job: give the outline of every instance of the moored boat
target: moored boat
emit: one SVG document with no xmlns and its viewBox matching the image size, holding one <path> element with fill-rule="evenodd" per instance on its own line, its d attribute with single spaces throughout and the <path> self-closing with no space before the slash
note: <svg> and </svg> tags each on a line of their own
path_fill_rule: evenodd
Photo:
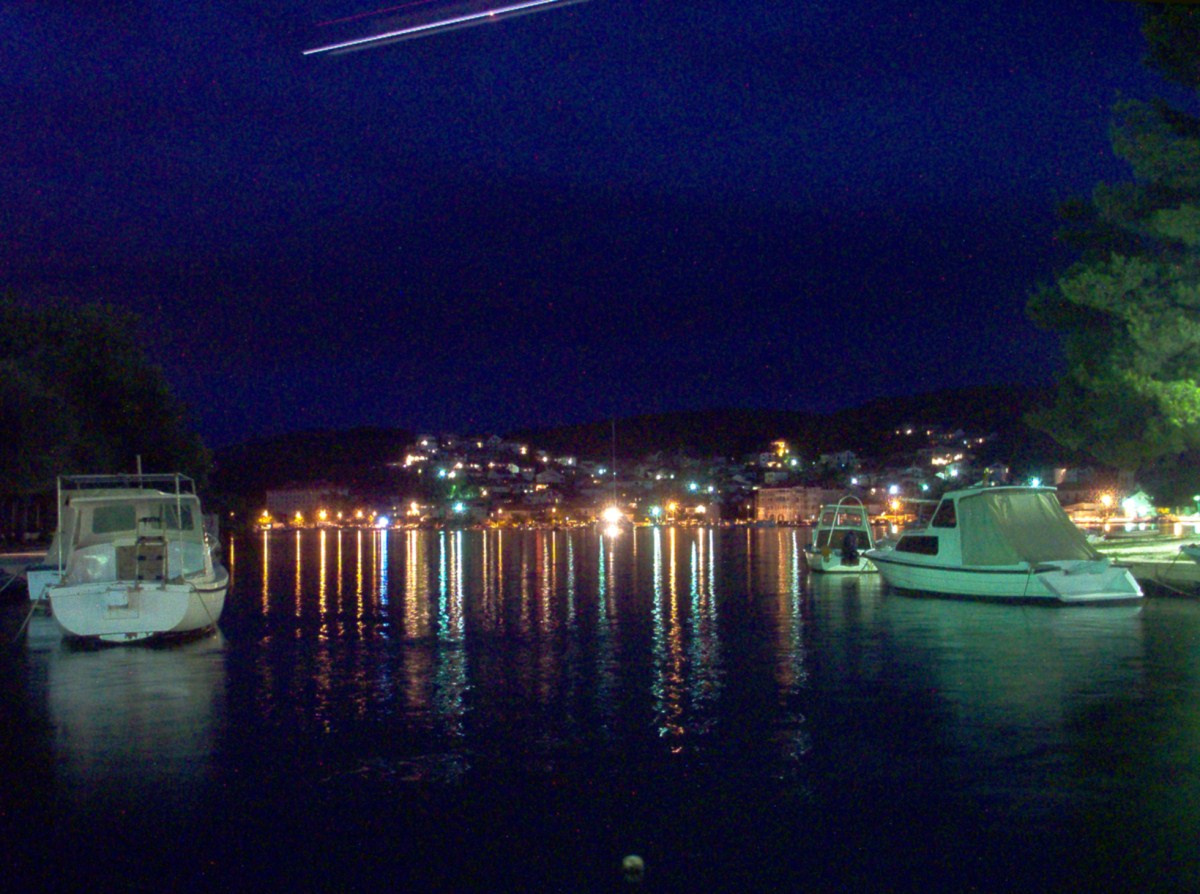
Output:
<svg viewBox="0 0 1200 894">
<path fill-rule="evenodd" d="M 177 474 L 61 476 L 58 483 L 58 523 L 45 561 L 26 570 L 30 598 L 44 602 L 59 627 L 69 636 L 121 644 L 160 636 L 194 634 L 215 628 L 223 609 L 229 580 L 228 573 L 216 557 L 216 539 L 207 533 L 193 479 Z"/>
<path fill-rule="evenodd" d="M 1128 569 L 1100 554 L 1064 512 L 1052 487 L 979 485 L 945 493 L 925 526 L 905 531 L 893 546 L 869 550 L 866 557 L 876 564 L 885 582 L 900 590 L 939 595 L 1021 602 L 1068 603 L 1128 602 L 1142 599 L 1142 590 Z"/>
<path fill-rule="evenodd" d="M 857 574 L 875 572 L 876 568 L 865 556 L 865 552 L 875 547 L 874 539 L 867 510 L 856 496 L 844 496 L 835 504 L 822 505 L 813 529 L 811 541 L 805 548 L 805 557 L 809 567 L 814 573 Z"/>
</svg>

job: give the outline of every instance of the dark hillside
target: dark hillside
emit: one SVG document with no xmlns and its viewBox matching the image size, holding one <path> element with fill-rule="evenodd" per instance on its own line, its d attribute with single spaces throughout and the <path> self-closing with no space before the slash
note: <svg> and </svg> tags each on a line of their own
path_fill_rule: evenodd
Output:
<svg viewBox="0 0 1200 894">
<path fill-rule="evenodd" d="M 804 457 L 845 449 L 884 462 L 912 450 L 913 440 L 894 433 L 904 425 L 934 425 L 947 429 L 995 436 L 976 456 L 984 462 L 1004 461 L 1017 466 L 1086 462 L 1026 425 L 1022 417 L 1042 399 L 1043 391 L 1027 387 L 983 387 L 880 400 L 827 415 L 781 410 L 731 410 L 683 411 L 615 420 L 615 446 L 618 459 L 639 458 L 655 452 L 736 458 L 767 448 L 773 440 L 785 439 Z M 235 509 L 260 500 L 267 489 L 295 482 L 326 481 L 355 489 L 382 491 L 397 481 L 397 471 L 387 465 L 401 459 L 414 434 L 400 429 L 367 428 L 342 431 L 306 431 L 219 449 L 210 487 L 219 503 Z M 585 425 L 510 433 L 507 437 L 556 454 L 606 460 L 614 454 L 614 422 L 605 420 Z"/>
<path fill-rule="evenodd" d="M 512 434 L 512 438 L 555 452 L 568 453 L 587 458 L 607 458 L 615 452 L 621 458 L 639 457 L 653 452 L 681 452 L 699 456 L 718 455 L 731 457 L 761 449 L 765 443 L 780 437 L 794 437 L 793 433 L 811 431 L 821 428 L 823 417 L 794 411 L 740 410 L 723 410 L 685 411 L 639 416 L 614 421 L 610 420 L 554 429 L 525 430 Z"/>
<path fill-rule="evenodd" d="M 893 434 L 903 425 L 931 425 L 997 436 L 987 449 L 989 460 L 1013 455 L 1069 458 L 1066 451 L 1046 436 L 1026 426 L 1023 416 L 1043 398 L 1043 390 L 1021 386 L 993 386 L 876 400 L 861 406 L 823 415 L 791 411 L 743 410 L 684 411 L 616 420 L 615 445 L 617 457 L 630 458 L 661 450 L 736 457 L 765 448 L 772 441 L 783 438 L 805 456 L 845 449 L 882 459 L 911 447 L 911 441 Z M 576 426 L 543 430 L 524 430 L 511 436 L 554 452 L 572 453 L 581 457 L 605 458 L 613 454 L 614 436 L 612 420 Z"/>
<path fill-rule="evenodd" d="M 217 450 L 215 454 L 215 468 L 210 484 L 216 497 L 235 505 L 242 500 L 260 500 L 266 490 L 295 482 L 325 481 L 347 486 L 372 486 L 388 479 L 387 464 L 402 459 L 404 450 L 414 436 L 403 429 L 361 428 L 341 431 L 325 430 L 299 432 L 249 442 Z"/>
</svg>

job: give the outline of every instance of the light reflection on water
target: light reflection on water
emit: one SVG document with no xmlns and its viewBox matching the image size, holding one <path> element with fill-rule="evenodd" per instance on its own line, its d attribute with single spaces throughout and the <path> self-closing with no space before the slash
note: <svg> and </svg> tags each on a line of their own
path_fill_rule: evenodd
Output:
<svg viewBox="0 0 1200 894">
<path fill-rule="evenodd" d="M 902 597 L 886 592 L 877 576 L 811 577 L 802 562 L 803 531 L 653 527 L 609 539 L 591 531 L 314 531 L 255 534 L 226 547 L 233 585 L 220 635 L 163 649 L 80 650 L 61 646 L 39 626 L 17 666 L 3 666 L 12 714 L 25 717 L 29 746 L 52 757 L 51 795 L 82 816 L 161 793 L 153 809 L 182 824 L 197 813 L 226 811 L 228 799 L 261 799 L 263 814 L 296 813 L 294 836 L 317 836 L 322 812 L 344 804 L 343 827 L 356 829 L 358 798 L 396 792 L 371 822 L 412 822 L 410 843 L 379 859 L 402 863 L 418 852 L 451 855 L 431 828 L 451 816 L 463 827 L 543 823 L 512 806 L 515 789 L 549 812 L 543 829 L 565 853 L 652 846 L 661 864 L 661 890 L 720 889 L 710 872 L 722 868 L 732 891 L 770 862 L 813 890 L 843 890 L 833 881 L 858 877 L 862 890 L 891 887 L 895 877 L 993 890 L 1066 890 L 1069 875 L 1099 863 L 1150 891 L 1198 875 L 1200 603 L 1150 599 L 1144 607 L 1045 609 Z M 449 793 L 429 831 L 398 814 L 412 787 Z M 1127 847 L 1127 830 L 1154 841 L 1150 852 Z M 798 857 L 793 845 L 799 829 L 815 846 Z M 1034 835 L 1040 855 L 1022 854 Z"/>
</svg>

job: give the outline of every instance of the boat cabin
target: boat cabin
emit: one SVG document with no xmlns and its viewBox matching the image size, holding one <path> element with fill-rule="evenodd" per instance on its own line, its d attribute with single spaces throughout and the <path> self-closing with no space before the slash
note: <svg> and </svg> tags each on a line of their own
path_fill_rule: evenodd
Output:
<svg viewBox="0 0 1200 894">
<path fill-rule="evenodd" d="M 1086 536 L 1071 521 L 1059 503 L 1054 488 L 1000 486 L 948 493 L 940 501 L 925 527 L 904 532 L 894 547 L 895 553 L 942 558 L 969 566 L 1004 566 L 1070 559 L 1091 560 L 1099 558 L 1099 553 L 1087 543 Z"/>
<path fill-rule="evenodd" d="M 162 582 L 211 571 L 199 498 L 178 485 L 173 493 L 150 485 L 163 482 L 129 481 L 134 476 L 92 476 L 82 479 L 66 479 L 60 484 L 59 524 L 46 561 L 62 569 L 64 584 L 115 581 Z"/>
</svg>

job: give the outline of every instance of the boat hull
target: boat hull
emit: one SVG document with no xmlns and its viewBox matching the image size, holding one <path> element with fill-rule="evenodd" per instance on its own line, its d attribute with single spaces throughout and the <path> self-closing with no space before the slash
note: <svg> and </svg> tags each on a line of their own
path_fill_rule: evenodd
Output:
<svg viewBox="0 0 1200 894">
<path fill-rule="evenodd" d="M 967 567 L 914 562 L 897 556 L 890 551 L 872 551 L 869 555 L 886 583 L 899 590 L 943 596 L 999 601 L 1056 604 L 1126 603 L 1143 599 L 1142 590 L 1128 569 L 1105 561 L 1065 561 L 1032 566 L 1006 567 Z"/>
<path fill-rule="evenodd" d="M 228 584 L 228 574 L 200 582 L 148 583 L 118 581 L 51 587 L 46 590 L 52 616 L 66 636 L 116 643 L 131 643 L 156 637 L 179 636 L 199 633 L 215 627 L 223 610 Z"/>
</svg>

